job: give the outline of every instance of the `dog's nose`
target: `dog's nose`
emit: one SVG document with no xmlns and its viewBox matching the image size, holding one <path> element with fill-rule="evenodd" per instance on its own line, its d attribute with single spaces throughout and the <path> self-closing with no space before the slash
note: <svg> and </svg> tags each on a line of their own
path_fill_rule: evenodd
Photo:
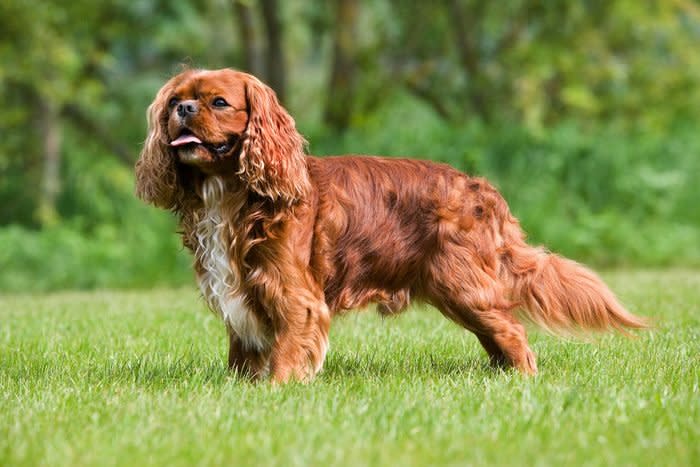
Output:
<svg viewBox="0 0 700 467">
<path fill-rule="evenodd" d="M 198 106 L 196 101 L 190 100 L 188 101 L 184 101 L 178 104 L 177 109 L 177 113 L 180 118 L 183 118 L 197 114 L 198 110 Z"/>
</svg>

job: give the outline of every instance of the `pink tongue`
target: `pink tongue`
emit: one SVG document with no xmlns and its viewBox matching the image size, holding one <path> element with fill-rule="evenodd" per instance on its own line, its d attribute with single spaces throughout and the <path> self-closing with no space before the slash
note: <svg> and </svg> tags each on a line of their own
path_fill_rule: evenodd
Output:
<svg viewBox="0 0 700 467">
<path fill-rule="evenodd" d="M 192 143 L 201 144 L 202 144 L 202 141 L 194 135 L 189 134 L 187 135 L 183 135 L 174 140 L 169 144 L 174 147 Z"/>
</svg>

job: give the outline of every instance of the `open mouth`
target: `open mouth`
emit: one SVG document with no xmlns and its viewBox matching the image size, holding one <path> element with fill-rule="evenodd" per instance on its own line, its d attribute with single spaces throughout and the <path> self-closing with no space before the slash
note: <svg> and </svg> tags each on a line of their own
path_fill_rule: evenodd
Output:
<svg viewBox="0 0 700 467">
<path fill-rule="evenodd" d="M 183 162 L 206 161 L 214 161 L 219 159 L 231 151 L 235 146 L 238 140 L 238 135 L 231 136 L 228 140 L 222 143 L 214 143 L 204 142 L 188 129 L 184 129 L 177 138 L 170 142 L 170 146 L 176 149 Z"/>
</svg>

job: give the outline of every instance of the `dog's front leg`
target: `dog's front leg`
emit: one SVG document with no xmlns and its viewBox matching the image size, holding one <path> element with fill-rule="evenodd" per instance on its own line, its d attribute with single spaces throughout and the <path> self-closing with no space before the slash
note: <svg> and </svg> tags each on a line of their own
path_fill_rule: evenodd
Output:
<svg viewBox="0 0 700 467">
<path fill-rule="evenodd" d="M 301 381 L 307 381 L 311 379 L 319 372 L 323 365 L 328 347 L 328 336 L 330 325 L 330 316 L 327 305 L 321 300 L 309 297 L 309 293 L 297 293 L 287 309 L 279 310 L 279 319 L 277 323 L 274 341 L 270 357 L 270 375 L 273 382 L 281 383 L 293 379 Z"/>
<path fill-rule="evenodd" d="M 228 328 L 229 341 L 228 364 L 228 369 L 247 379 L 256 380 L 266 375 L 268 370 L 269 355 L 265 352 L 244 345 L 243 341 L 239 338 L 231 328 Z"/>
</svg>

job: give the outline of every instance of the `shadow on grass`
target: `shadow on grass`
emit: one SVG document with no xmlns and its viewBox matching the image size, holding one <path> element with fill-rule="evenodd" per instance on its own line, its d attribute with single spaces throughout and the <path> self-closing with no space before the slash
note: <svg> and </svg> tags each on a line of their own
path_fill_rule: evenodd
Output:
<svg viewBox="0 0 700 467">
<path fill-rule="evenodd" d="M 500 370 L 489 365 L 487 359 L 446 357 L 427 354 L 417 354 L 399 358 L 393 356 L 340 354 L 331 356 L 327 359 L 320 377 L 324 379 L 363 378 L 372 379 L 387 378 L 437 379 L 447 377 L 461 377 L 471 374 L 486 376 L 499 374 Z M 105 382 L 125 382 L 147 386 L 167 386 L 185 381 L 189 384 L 204 384 L 217 386 L 232 383 L 250 383 L 249 379 L 229 371 L 223 360 L 194 360 L 160 361 L 148 358 L 141 358 L 102 367 L 90 372 L 92 378 L 97 378 Z"/>
<path fill-rule="evenodd" d="M 161 388 L 177 386 L 207 385 L 220 386 L 227 384 L 249 383 L 248 379 L 229 371 L 224 360 L 207 355 L 190 355 L 177 357 L 146 354 L 121 357 L 112 357 L 108 360 L 75 361 L 61 362 L 38 356 L 4 370 L 5 375 L 16 382 L 53 383 L 63 384 L 67 381 L 99 387 L 118 385 L 133 385 L 145 388 Z M 347 378 L 388 379 L 392 378 L 431 379 L 462 377 L 466 375 L 494 376 L 502 371 L 490 366 L 487 359 L 468 355 L 463 358 L 419 352 L 402 355 L 350 353 L 329 354 L 320 377 L 324 380 L 340 380 Z"/>
<path fill-rule="evenodd" d="M 485 375 L 498 373 L 502 370 L 490 366 L 487 359 L 476 358 L 469 356 L 463 358 L 444 356 L 438 356 L 427 353 L 420 353 L 400 357 L 385 355 L 345 354 L 331 355 L 326 362 L 323 372 L 324 377 L 336 378 L 351 377 L 385 378 L 390 377 L 432 378 L 451 377 L 459 377 L 469 374 L 476 374 Z"/>
</svg>

